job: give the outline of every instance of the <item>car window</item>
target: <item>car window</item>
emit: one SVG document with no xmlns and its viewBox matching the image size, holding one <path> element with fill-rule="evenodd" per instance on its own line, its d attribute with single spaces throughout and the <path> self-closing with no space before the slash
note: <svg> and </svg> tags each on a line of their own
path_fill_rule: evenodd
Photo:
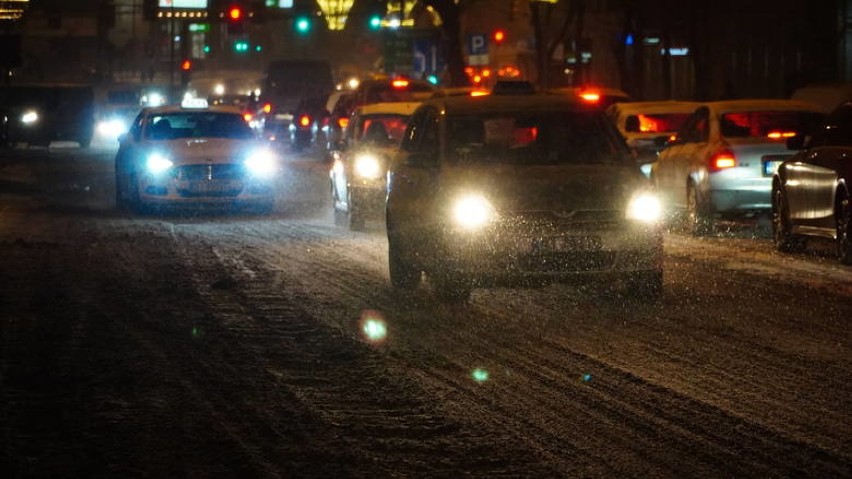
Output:
<svg viewBox="0 0 852 479">
<path fill-rule="evenodd" d="M 827 120 L 824 131 L 825 144 L 832 146 L 852 146 L 852 103 L 841 106 L 831 114 Z"/>
<path fill-rule="evenodd" d="M 423 129 L 424 131 L 426 119 L 428 115 L 428 108 L 421 108 L 414 113 L 411 118 L 405 131 L 401 145 L 401 149 L 408 152 L 414 152 L 418 151 L 418 147 L 422 136 Z"/>
<path fill-rule="evenodd" d="M 255 137 L 253 132 L 240 114 L 213 112 L 176 112 L 174 113 L 158 114 L 152 115 L 149 119 L 149 125 L 145 132 L 145 138 L 152 140 L 169 140 L 185 138 L 212 138 L 235 139 L 251 139 Z"/>
<path fill-rule="evenodd" d="M 763 138 L 778 139 L 812 132 L 822 117 L 820 113 L 800 111 L 745 111 L 725 113 L 720 116 L 720 130 L 723 137 L 730 138 Z"/>
<path fill-rule="evenodd" d="M 625 121 L 625 131 L 629 132 L 650 133 L 662 133 L 678 131 L 685 123 L 690 116 L 690 113 L 649 113 L 643 114 L 629 115 Z"/>
<path fill-rule="evenodd" d="M 478 115 L 457 115 L 447 118 L 448 154 L 452 161 L 459 163 L 486 163 L 536 165 L 559 164 L 581 164 L 619 161 L 623 153 L 623 145 L 616 141 L 605 118 L 601 115 L 590 112 L 501 112 Z"/>
<path fill-rule="evenodd" d="M 356 139 L 381 143 L 399 143 L 402 139 L 408 119 L 407 115 L 384 114 L 380 115 L 370 115 L 361 117 L 357 126 Z"/>
</svg>

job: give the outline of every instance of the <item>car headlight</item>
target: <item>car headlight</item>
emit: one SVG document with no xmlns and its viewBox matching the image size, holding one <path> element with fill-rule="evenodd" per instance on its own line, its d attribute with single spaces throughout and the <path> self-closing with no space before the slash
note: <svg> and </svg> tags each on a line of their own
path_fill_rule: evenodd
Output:
<svg viewBox="0 0 852 479">
<path fill-rule="evenodd" d="M 367 179 L 377 179 L 381 177 L 383 173 L 379 160 L 376 156 L 367 154 L 357 155 L 354 161 L 354 171 L 357 176 Z"/>
<path fill-rule="evenodd" d="M 460 198 L 452 205 L 452 217 L 454 222 L 458 225 L 466 229 L 472 230 L 480 228 L 488 224 L 496 218 L 496 212 L 493 206 L 485 197 L 476 194 L 472 194 Z"/>
<path fill-rule="evenodd" d="M 152 153 L 147 159 L 146 165 L 149 172 L 153 174 L 158 174 L 163 172 L 167 170 L 173 166 L 173 162 L 162 154 L 160 153 Z"/>
<path fill-rule="evenodd" d="M 634 196 L 628 204 L 626 215 L 628 219 L 651 223 L 661 220 L 663 215 L 663 209 L 662 204 L 659 199 L 655 194 L 648 192 L 643 192 Z"/>
<path fill-rule="evenodd" d="M 125 123 L 121 120 L 117 119 L 110 119 L 98 123 L 97 128 L 98 133 L 104 136 L 112 138 L 117 137 L 121 134 L 127 131 L 127 127 Z"/>
<path fill-rule="evenodd" d="M 33 110 L 28 110 L 22 114 L 21 118 L 21 122 L 26 125 L 30 125 L 35 123 L 39 121 L 39 116 L 37 112 Z"/>
<path fill-rule="evenodd" d="M 273 152 L 267 149 L 260 149 L 255 151 L 246 158 L 245 165 L 249 172 L 257 176 L 270 176 L 275 173 L 277 166 L 276 158 Z"/>
</svg>

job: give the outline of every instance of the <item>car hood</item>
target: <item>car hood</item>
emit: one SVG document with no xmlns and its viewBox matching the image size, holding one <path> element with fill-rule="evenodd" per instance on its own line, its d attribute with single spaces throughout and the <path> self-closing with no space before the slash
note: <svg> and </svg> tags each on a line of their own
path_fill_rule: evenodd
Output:
<svg viewBox="0 0 852 479">
<path fill-rule="evenodd" d="M 176 164 L 213 163 L 213 164 L 230 163 L 247 157 L 251 152 L 266 147 L 263 143 L 253 140 L 240 140 L 211 138 L 213 139 L 196 138 L 194 139 L 178 139 L 158 142 L 151 146 L 152 150 L 167 153 L 170 159 Z"/>
<path fill-rule="evenodd" d="M 588 164 L 589 165 L 537 166 L 493 166 L 458 169 L 451 168 L 441 174 L 441 189 L 452 197 L 473 193 L 479 193 L 486 197 L 498 211 L 539 211 L 622 210 L 635 192 L 651 186 L 636 165 Z"/>
</svg>

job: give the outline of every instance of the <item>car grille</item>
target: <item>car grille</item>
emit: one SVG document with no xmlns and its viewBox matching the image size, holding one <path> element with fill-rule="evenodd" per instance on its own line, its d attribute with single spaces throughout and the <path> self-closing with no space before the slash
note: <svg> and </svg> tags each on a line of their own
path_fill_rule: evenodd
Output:
<svg viewBox="0 0 852 479">
<path fill-rule="evenodd" d="M 584 210 L 562 211 L 533 210 L 531 211 L 522 211 L 504 216 L 503 221 L 512 226 L 521 227 L 539 227 L 572 226 L 578 229 L 588 228 L 598 230 L 616 229 L 623 223 L 624 213 L 616 210 Z"/>
<path fill-rule="evenodd" d="M 186 165 L 177 167 L 175 173 L 177 180 L 231 180 L 242 179 L 245 175 L 245 171 L 242 165 L 234 164 L 197 164 L 195 165 Z"/>
<path fill-rule="evenodd" d="M 571 253 L 554 253 L 521 255 L 517 259 L 517 264 L 522 271 L 533 272 L 552 272 L 591 271 L 597 271 L 610 269 L 613 265 L 615 260 L 615 254 L 611 252 L 601 251 L 595 252 Z"/>
</svg>

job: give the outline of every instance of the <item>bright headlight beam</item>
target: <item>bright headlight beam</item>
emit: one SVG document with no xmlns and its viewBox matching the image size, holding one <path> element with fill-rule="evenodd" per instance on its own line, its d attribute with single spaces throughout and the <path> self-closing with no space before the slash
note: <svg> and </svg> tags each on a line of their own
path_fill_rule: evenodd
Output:
<svg viewBox="0 0 852 479">
<path fill-rule="evenodd" d="M 154 174 L 158 174 L 163 172 L 167 170 L 173 166 L 173 162 L 161 154 L 159 153 L 152 153 L 148 158 L 146 164 L 148 171 Z"/>
<path fill-rule="evenodd" d="M 481 227 L 488 223 L 493 219 L 495 214 L 494 209 L 490 202 L 482 196 L 478 195 L 471 195 L 460 198 L 454 205 L 452 213 L 455 223 L 467 229 L 476 229 Z"/>
<path fill-rule="evenodd" d="M 256 151 L 249 155 L 245 161 L 246 168 L 253 174 L 259 176 L 271 176 L 276 170 L 276 160 L 272 151 L 266 149 L 262 149 Z"/>
<path fill-rule="evenodd" d="M 663 207 L 658 197 L 651 193 L 646 192 L 634 196 L 628 205 L 626 216 L 629 219 L 652 223 L 661 220 L 663 215 Z"/>
<path fill-rule="evenodd" d="M 377 179 L 381 177 L 382 173 L 379 161 L 374 155 L 364 155 L 360 155 L 355 158 L 354 167 L 355 173 L 360 177 L 368 179 Z"/>
<path fill-rule="evenodd" d="M 25 112 L 21 117 L 21 122 L 25 124 L 32 124 L 37 122 L 39 118 L 39 114 L 35 111 L 31 110 Z"/>
</svg>

